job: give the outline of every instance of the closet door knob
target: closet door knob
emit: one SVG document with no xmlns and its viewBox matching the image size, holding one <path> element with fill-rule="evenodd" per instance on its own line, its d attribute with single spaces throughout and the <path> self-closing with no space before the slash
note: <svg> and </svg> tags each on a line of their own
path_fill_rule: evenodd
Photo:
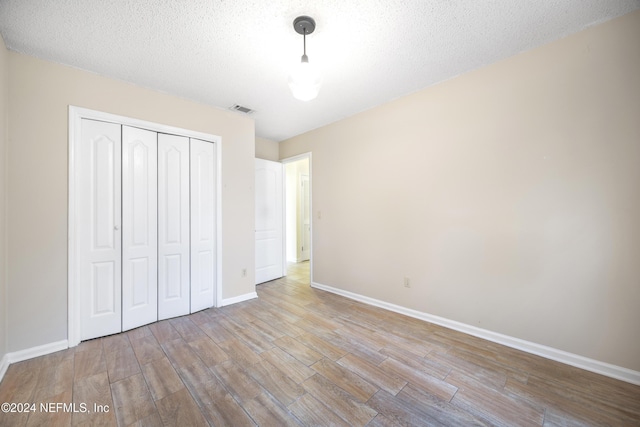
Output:
<svg viewBox="0 0 640 427">
<path fill-rule="evenodd" d="M 119 226 L 115 225 L 114 228 L 115 231 L 118 231 L 119 230 Z"/>
</svg>

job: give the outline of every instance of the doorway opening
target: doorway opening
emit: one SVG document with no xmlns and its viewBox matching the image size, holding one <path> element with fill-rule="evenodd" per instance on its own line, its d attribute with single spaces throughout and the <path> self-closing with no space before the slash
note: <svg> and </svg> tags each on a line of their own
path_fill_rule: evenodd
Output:
<svg viewBox="0 0 640 427">
<path fill-rule="evenodd" d="M 311 152 L 282 160 L 284 166 L 285 208 L 285 236 L 286 271 L 287 279 L 307 285 L 312 284 L 312 193 Z"/>
</svg>

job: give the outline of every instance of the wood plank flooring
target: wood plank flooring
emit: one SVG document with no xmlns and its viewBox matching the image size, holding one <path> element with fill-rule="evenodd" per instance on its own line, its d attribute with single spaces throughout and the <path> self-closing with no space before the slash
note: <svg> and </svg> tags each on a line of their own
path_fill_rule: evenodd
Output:
<svg viewBox="0 0 640 427">
<path fill-rule="evenodd" d="M 515 426 L 640 425 L 640 387 L 635 386 L 528 354 L 421 321 L 365 305 L 308 287 L 308 263 L 291 266 L 287 277 L 258 286 L 259 299 L 152 324 L 125 333 L 81 343 L 78 347 L 11 365 L 0 385 L 0 402 L 36 403 L 35 412 L 0 413 L 0 426 L 80 425 L 193 426 L 363 426 L 486 425 Z M 40 403 L 74 403 L 76 411 L 41 412 Z"/>
</svg>

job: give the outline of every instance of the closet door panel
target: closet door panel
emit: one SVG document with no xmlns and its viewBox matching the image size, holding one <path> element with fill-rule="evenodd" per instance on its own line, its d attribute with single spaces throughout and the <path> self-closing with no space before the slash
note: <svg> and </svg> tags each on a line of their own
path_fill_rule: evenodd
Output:
<svg viewBox="0 0 640 427">
<path fill-rule="evenodd" d="M 83 119 L 81 123 L 81 138 L 79 150 L 78 186 L 79 198 L 77 229 L 78 241 L 78 270 L 80 287 L 81 313 L 81 340 L 117 333 L 121 331 L 121 310 L 120 301 L 121 287 L 120 172 L 121 125 L 91 120 Z"/>
<path fill-rule="evenodd" d="M 157 320 L 157 180 L 157 133 L 145 130 L 123 126 L 122 171 L 122 270 L 122 324 L 123 330 L 128 330 Z"/>
<path fill-rule="evenodd" d="M 214 305 L 216 268 L 215 263 L 216 256 L 215 215 L 215 153 L 213 143 L 203 141 L 190 138 L 191 158 L 190 177 L 191 185 L 191 313 Z"/>
<path fill-rule="evenodd" d="M 190 279 L 189 186 L 189 138 L 165 134 L 158 134 L 158 141 L 158 293 L 158 314 L 159 320 L 189 314 L 190 310 Z"/>
</svg>

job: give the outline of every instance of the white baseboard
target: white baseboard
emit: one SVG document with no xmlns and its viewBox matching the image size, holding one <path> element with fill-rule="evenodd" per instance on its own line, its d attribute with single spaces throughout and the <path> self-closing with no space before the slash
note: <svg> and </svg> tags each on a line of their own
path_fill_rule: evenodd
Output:
<svg viewBox="0 0 640 427">
<path fill-rule="evenodd" d="M 5 354 L 0 361 L 0 380 L 1 382 L 10 364 L 8 354 Z"/>
<path fill-rule="evenodd" d="M 252 299 L 259 297 L 258 296 L 256 292 L 252 292 L 250 293 L 249 293 L 230 298 L 224 299 L 223 298 L 221 306 L 225 306 L 245 301 Z"/>
<path fill-rule="evenodd" d="M 63 350 L 69 348 L 68 340 L 62 340 L 60 341 L 51 343 L 31 348 L 10 353 L 7 354 L 9 359 L 9 363 L 15 363 L 29 359 L 52 353 Z"/>
<path fill-rule="evenodd" d="M 634 384 L 640 385 L 640 372 L 588 358 L 561 350 L 516 338 L 445 318 L 429 314 L 365 296 L 318 283 L 312 282 L 312 287 L 330 292 L 351 299 L 435 324 L 513 348 L 589 371 Z"/>
<path fill-rule="evenodd" d="M 0 381 L 1 381 L 9 366 L 11 364 L 59 351 L 69 348 L 67 340 L 63 340 L 51 343 L 18 351 L 5 354 L 0 363 Z"/>
</svg>

